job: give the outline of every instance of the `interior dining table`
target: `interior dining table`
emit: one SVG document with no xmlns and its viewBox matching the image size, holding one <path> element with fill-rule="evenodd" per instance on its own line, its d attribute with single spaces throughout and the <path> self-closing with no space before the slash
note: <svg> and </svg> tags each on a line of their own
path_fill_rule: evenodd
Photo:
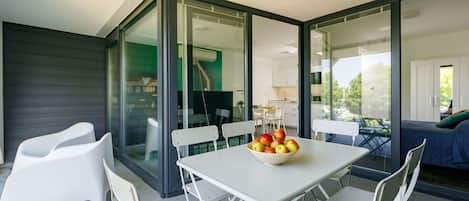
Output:
<svg viewBox="0 0 469 201">
<path fill-rule="evenodd" d="M 333 175 L 340 170 L 352 164 L 364 156 L 369 152 L 368 149 L 333 143 L 302 138 L 294 137 L 300 146 L 300 148 L 294 156 L 286 163 L 277 166 L 265 164 L 257 160 L 249 151 L 246 145 L 242 145 L 226 149 L 183 158 L 177 161 L 177 165 L 223 190 L 245 201 L 279 201 L 290 200 L 300 195 L 306 190 Z"/>
</svg>

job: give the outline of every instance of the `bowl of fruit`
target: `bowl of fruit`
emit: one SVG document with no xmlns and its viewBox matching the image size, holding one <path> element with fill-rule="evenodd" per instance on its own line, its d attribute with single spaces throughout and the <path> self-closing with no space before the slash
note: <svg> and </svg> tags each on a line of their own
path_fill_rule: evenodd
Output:
<svg viewBox="0 0 469 201">
<path fill-rule="evenodd" d="M 278 165 L 283 164 L 289 161 L 296 153 L 300 148 L 297 142 L 293 139 L 286 139 L 285 133 L 282 129 L 277 129 L 272 132 L 272 134 L 266 133 L 261 135 L 257 138 L 247 145 L 250 152 L 256 159 L 266 164 L 273 165 Z"/>
</svg>

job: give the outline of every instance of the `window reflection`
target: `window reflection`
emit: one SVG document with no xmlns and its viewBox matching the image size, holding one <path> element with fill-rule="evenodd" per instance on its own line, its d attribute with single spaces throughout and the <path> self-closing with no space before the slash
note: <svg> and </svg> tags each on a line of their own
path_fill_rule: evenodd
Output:
<svg viewBox="0 0 469 201">
<path fill-rule="evenodd" d="M 320 24 L 314 25 L 311 31 L 311 75 L 312 79 L 311 88 L 312 107 L 311 112 L 312 119 L 326 119 L 356 122 L 360 125 L 360 134 L 355 145 L 370 149 L 369 155 L 360 160 L 357 164 L 363 166 L 383 171 L 391 170 L 390 166 L 391 150 L 391 132 L 390 128 L 391 120 L 391 65 L 390 42 L 390 15 L 389 6 L 383 6 Z M 323 140 L 351 145 L 351 139 L 345 136 L 324 134 Z"/>
<path fill-rule="evenodd" d="M 158 157 L 159 145 L 161 141 L 158 127 L 159 123 L 156 117 L 157 111 L 157 37 L 157 13 L 157 9 L 154 7 L 148 10 L 131 24 L 126 27 L 123 35 L 124 39 L 123 43 L 125 63 L 125 114 L 124 122 L 125 128 L 124 138 L 125 150 L 125 155 L 136 164 L 157 178 L 158 172 Z"/>
</svg>

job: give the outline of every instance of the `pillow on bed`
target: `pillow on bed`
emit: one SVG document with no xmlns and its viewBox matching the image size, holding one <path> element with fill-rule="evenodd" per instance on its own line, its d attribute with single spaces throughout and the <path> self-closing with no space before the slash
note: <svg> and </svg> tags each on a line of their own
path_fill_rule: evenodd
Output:
<svg viewBox="0 0 469 201">
<path fill-rule="evenodd" d="M 442 128 L 453 128 L 455 127 L 461 122 L 469 119 L 469 110 L 462 110 L 442 120 L 436 124 L 437 127 Z"/>
</svg>

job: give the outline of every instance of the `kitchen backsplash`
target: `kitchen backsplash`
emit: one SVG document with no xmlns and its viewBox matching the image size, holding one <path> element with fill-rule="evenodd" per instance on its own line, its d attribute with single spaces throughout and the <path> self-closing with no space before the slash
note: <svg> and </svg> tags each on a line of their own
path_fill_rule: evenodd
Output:
<svg viewBox="0 0 469 201">
<path fill-rule="evenodd" d="M 276 96 L 276 99 L 281 100 L 283 100 L 296 101 L 298 97 L 298 88 L 296 87 L 277 87 L 279 88 L 274 88 L 274 92 Z"/>
</svg>

